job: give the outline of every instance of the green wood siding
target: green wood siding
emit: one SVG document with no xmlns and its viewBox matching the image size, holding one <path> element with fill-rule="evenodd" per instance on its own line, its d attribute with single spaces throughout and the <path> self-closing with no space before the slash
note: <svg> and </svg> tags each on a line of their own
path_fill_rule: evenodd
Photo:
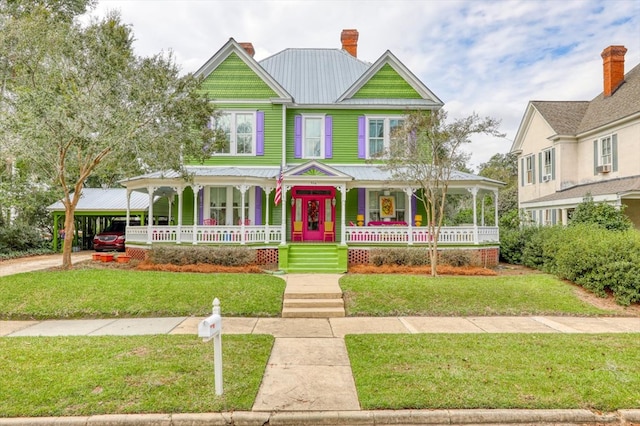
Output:
<svg viewBox="0 0 640 426">
<path fill-rule="evenodd" d="M 316 114 L 325 113 L 333 117 L 333 154 L 332 158 L 319 160 L 324 163 L 331 164 L 366 164 L 372 161 L 358 158 L 358 117 L 365 115 L 370 116 L 374 115 L 381 116 L 396 116 L 400 117 L 406 115 L 404 110 L 332 110 L 287 109 L 287 140 L 286 145 L 287 155 L 286 159 L 288 163 L 298 164 L 309 160 L 295 158 L 294 147 L 294 116 L 307 113 L 312 114 Z"/>
<path fill-rule="evenodd" d="M 204 162 L 203 165 L 247 165 L 276 166 L 280 164 L 282 148 L 282 106 L 264 103 L 250 103 L 242 104 L 221 102 L 216 104 L 216 108 L 220 110 L 231 110 L 264 111 L 264 155 L 260 156 L 252 155 L 214 155 Z"/>
<path fill-rule="evenodd" d="M 419 93 L 407 83 L 405 79 L 398 74 L 389 64 L 385 64 L 352 98 L 383 98 L 406 99 L 420 99 L 421 97 Z"/>
<path fill-rule="evenodd" d="M 232 53 L 210 74 L 205 78 L 202 84 L 202 89 L 210 94 L 213 99 L 266 99 L 277 96 L 275 92 L 236 54 Z"/>
</svg>

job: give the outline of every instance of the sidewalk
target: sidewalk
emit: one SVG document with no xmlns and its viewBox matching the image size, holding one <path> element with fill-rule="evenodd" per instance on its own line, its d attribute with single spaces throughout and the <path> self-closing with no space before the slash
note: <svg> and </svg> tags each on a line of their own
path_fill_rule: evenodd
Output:
<svg viewBox="0 0 640 426">
<path fill-rule="evenodd" d="M 640 333 L 640 317 L 573 317 L 551 316 L 513 317 L 394 317 L 299 318 L 226 318 L 223 314 L 222 334 L 270 334 L 276 338 L 263 380 L 251 412 L 192 414 L 123 415 L 64 418 L 0 419 L 0 426 L 36 425 L 77 426 L 103 426 L 153 424 L 160 426 L 248 425 L 372 425 L 477 424 L 640 424 L 640 409 L 622 410 L 616 413 L 602 414 L 583 409 L 569 410 L 390 410 L 361 411 L 343 336 L 350 334 L 395 333 L 407 334 L 440 333 Z M 196 334 L 200 317 L 23 321 L 0 321 L 0 337 L 41 336 L 74 336 L 173 334 Z M 294 291 L 296 283 L 308 281 L 308 276 L 284 275 L 288 291 Z M 336 286 L 340 275 L 322 275 L 323 279 Z M 44 263 L 33 261 L 32 266 L 42 267 Z M 4 268 L 0 264 L 0 277 Z"/>
</svg>

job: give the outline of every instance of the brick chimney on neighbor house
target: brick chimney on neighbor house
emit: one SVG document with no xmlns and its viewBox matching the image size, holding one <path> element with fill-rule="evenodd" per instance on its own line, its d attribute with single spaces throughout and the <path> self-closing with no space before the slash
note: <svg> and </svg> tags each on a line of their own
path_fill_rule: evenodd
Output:
<svg viewBox="0 0 640 426">
<path fill-rule="evenodd" d="M 356 29 L 344 29 L 341 34 L 342 49 L 346 51 L 353 56 L 357 58 L 357 43 L 359 34 Z"/>
<path fill-rule="evenodd" d="M 626 47 L 619 45 L 613 45 L 604 49 L 601 55 L 603 59 L 603 63 L 604 97 L 610 97 L 615 91 L 624 81 L 624 57 L 627 51 Z"/>
<path fill-rule="evenodd" d="M 255 51 L 253 46 L 251 42 L 242 42 L 238 44 L 252 57 L 255 55 Z"/>
</svg>

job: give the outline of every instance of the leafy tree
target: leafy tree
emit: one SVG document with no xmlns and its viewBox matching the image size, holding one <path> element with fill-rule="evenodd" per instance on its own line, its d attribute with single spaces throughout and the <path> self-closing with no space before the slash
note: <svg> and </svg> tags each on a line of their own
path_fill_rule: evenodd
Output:
<svg viewBox="0 0 640 426">
<path fill-rule="evenodd" d="M 594 224 L 599 226 L 608 230 L 621 231 L 627 230 L 631 228 L 632 224 L 630 220 L 624 213 L 624 206 L 617 208 L 607 203 L 595 203 L 590 193 L 584 199 L 575 209 L 571 218 L 570 226 L 574 226 L 578 224 Z"/>
<path fill-rule="evenodd" d="M 405 118 L 404 125 L 394 136 L 389 150 L 386 154 L 384 168 L 390 171 L 394 178 L 418 185 L 422 191 L 417 191 L 417 197 L 424 206 L 426 213 L 426 222 L 430 233 L 433 237 L 428 246 L 431 262 L 432 275 L 436 276 L 438 240 L 444 217 L 448 186 L 452 171 L 460 165 L 465 165 L 469 155 L 461 148 L 469 142 L 472 135 L 481 133 L 502 136 L 497 132 L 498 121 L 488 117 L 482 119 L 476 114 L 449 122 L 445 110 L 430 112 L 419 111 L 408 114 Z"/>
<path fill-rule="evenodd" d="M 133 53 L 133 31 L 121 22 L 119 15 L 114 12 L 83 27 L 73 18 L 91 2 L 80 0 L 41 0 L 35 3 L 24 0 L 0 4 L 0 71 L 3 84 L 0 109 L 2 150 L 25 162 L 43 181 L 60 189 L 65 207 L 65 239 L 63 247 L 63 267 L 70 268 L 75 209 L 88 179 L 112 179 L 115 174 L 134 174 L 151 170 L 183 170 L 183 156 L 195 159 L 203 159 L 210 155 L 210 141 L 214 134 L 206 125 L 214 113 L 214 106 L 199 90 L 200 82 L 191 75 L 181 76 L 172 54 L 160 54 L 150 57 L 138 57 Z"/>
</svg>

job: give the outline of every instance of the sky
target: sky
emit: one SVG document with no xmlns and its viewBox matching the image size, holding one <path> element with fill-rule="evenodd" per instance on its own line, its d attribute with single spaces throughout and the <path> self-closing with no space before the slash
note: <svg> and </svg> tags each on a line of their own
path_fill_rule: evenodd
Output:
<svg viewBox="0 0 640 426">
<path fill-rule="evenodd" d="M 91 15 L 102 17 L 109 11 L 120 11 L 123 22 L 133 27 L 135 52 L 144 57 L 171 50 L 184 73 L 195 72 L 232 37 L 238 42 L 251 42 L 256 50 L 255 59 L 261 60 L 287 48 L 341 48 L 340 36 L 342 29 L 358 29 L 358 59 L 372 63 L 389 50 L 444 102 L 449 119 L 466 117 L 474 113 L 499 119 L 504 138 L 476 135 L 465 148 L 470 155 L 470 166 L 475 169 L 496 154 L 509 152 L 528 103 L 532 100 L 591 100 L 603 91 L 601 52 L 609 45 L 623 45 L 628 49 L 625 59 L 625 73 L 640 62 L 640 1 L 636 0 L 460 0 L 288 0 L 284 1 L 202 0 L 99 0 Z"/>
</svg>

